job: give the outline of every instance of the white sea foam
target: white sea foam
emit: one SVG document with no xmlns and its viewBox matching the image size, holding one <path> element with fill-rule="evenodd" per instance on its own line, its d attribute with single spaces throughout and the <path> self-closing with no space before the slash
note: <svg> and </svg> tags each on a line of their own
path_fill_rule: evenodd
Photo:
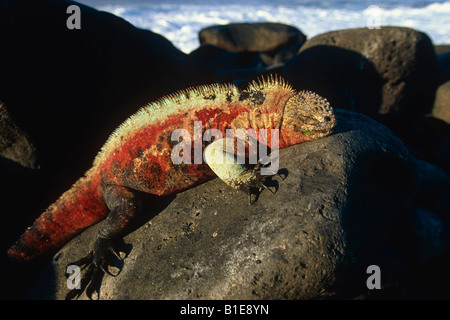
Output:
<svg viewBox="0 0 450 320">
<path fill-rule="evenodd" d="M 154 0 L 149 2 L 143 1 L 120 4 L 106 5 L 102 4 L 96 5 L 97 9 L 108 11 L 125 19 L 137 27 L 148 29 L 164 36 L 174 43 L 178 48 L 187 53 L 199 46 L 198 33 L 204 27 L 219 24 L 225 24 L 233 22 L 279 22 L 292 25 L 298 28 L 309 37 L 332 30 L 362 27 L 367 27 L 369 18 L 373 18 L 373 14 L 380 14 L 377 18 L 381 25 L 407 26 L 427 33 L 435 44 L 450 44 L 450 1 L 433 3 L 429 1 L 403 2 L 399 1 L 381 2 L 323 1 L 319 3 L 296 0 L 287 0 L 279 2 L 271 0 L 253 0 L 237 2 L 208 2 L 192 3 L 186 2 L 170 3 Z M 376 11 L 370 8 L 374 4 Z"/>
</svg>

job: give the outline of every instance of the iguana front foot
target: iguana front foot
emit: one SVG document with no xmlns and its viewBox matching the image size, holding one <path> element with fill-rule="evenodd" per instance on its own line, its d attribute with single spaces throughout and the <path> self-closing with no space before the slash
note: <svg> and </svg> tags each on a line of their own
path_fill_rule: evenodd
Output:
<svg viewBox="0 0 450 320">
<path fill-rule="evenodd" d="M 217 139 L 205 148 L 205 160 L 209 166 L 220 179 L 235 189 L 245 191 L 248 195 L 250 205 L 258 200 L 258 194 L 252 202 L 252 190 L 257 189 L 259 194 L 264 188 L 274 194 L 276 193 L 277 189 L 274 191 L 269 188 L 268 180 L 272 178 L 275 174 L 279 176 L 284 180 L 279 171 L 268 175 L 261 174 L 261 168 L 266 168 L 270 163 L 270 162 L 263 164 L 260 159 L 252 168 L 239 161 L 238 155 L 232 153 L 227 150 L 227 143 L 234 145 L 234 139 L 223 138 L 221 139 Z"/>
<path fill-rule="evenodd" d="M 123 256 L 120 255 L 115 248 L 112 240 L 98 237 L 93 250 L 88 253 L 88 255 L 81 259 L 68 264 L 67 267 L 74 265 L 80 267 L 84 274 L 82 275 L 78 286 L 67 293 L 66 300 L 77 298 L 86 290 L 86 295 L 89 299 L 93 299 L 94 292 L 96 295 L 97 300 L 100 295 L 100 289 L 105 272 L 106 273 L 111 276 L 117 276 L 120 272 L 121 266 L 117 267 L 119 264 L 123 266 Z M 112 264 L 112 256 L 118 259 Z"/>
<path fill-rule="evenodd" d="M 272 190 L 273 185 L 272 176 L 262 176 L 254 172 L 255 169 L 250 169 L 250 174 L 254 177 L 247 182 L 242 184 L 242 186 L 238 189 L 242 190 L 246 190 L 248 195 L 249 205 L 251 205 L 256 202 L 259 196 L 263 189 L 270 191 L 274 195 L 278 190 L 277 186 L 275 186 L 275 190 Z M 256 189 L 257 191 L 255 194 L 255 198 L 252 202 L 252 190 Z"/>
</svg>

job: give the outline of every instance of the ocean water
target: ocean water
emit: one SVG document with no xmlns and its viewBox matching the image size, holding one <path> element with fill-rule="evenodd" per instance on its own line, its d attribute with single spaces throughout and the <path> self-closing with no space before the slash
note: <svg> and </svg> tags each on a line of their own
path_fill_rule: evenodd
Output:
<svg viewBox="0 0 450 320">
<path fill-rule="evenodd" d="M 279 22 L 295 26 L 303 32 L 309 38 L 318 34 L 333 30 L 361 27 L 375 28 L 386 25 L 403 26 L 414 28 L 427 33 L 435 44 L 450 44 L 450 1 L 414 0 L 409 1 L 405 0 L 364 1 L 348 0 L 321 1 L 303 0 L 189 0 L 185 1 L 179 0 L 77 0 L 99 10 L 107 11 L 123 18 L 137 27 L 147 29 L 164 36 L 182 51 L 188 53 L 199 46 L 198 33 L 204 27 L 219 24 L 226 24 L 234 22 Z"/>
</svg>

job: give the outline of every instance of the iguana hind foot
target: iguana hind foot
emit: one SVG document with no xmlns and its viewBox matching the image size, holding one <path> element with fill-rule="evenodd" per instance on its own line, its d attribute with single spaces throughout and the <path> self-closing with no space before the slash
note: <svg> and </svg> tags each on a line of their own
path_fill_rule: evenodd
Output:
<svg viewBox="0 0 450 320">
<path fill-rule="evenodd" d="M 106 273 L 114 277 L 118 275 L 123 264 L 123 258 L 118 254 L 116 249 L 117 245 L 116 241 L 99 237 L 96 241 L 93 250 L 89 252 L 86 256 L 76 261 L 69 263 L 67 266 L 75 265 L 81 268 L 83 275 L 81 276 L 79 286 L 69 291 L 66 296 L 66 300 L 77 298 L 85 291 L 88 298 L 92 300 L 95 292 L 97 300 L 100 296 L 100 289 L 104 274 Z M 116 257 L 116 261 L 112 262 L 112 257 Z M 114 272 L 110 271 L 114 268 Z M 116 267 L 120 264 L 120 267 Z"/>
</svg>

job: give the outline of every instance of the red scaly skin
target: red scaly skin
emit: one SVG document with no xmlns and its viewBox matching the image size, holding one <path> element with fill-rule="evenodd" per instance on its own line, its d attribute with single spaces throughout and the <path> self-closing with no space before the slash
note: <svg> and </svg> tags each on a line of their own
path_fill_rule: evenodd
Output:
<svg viewBox="0 0 450 320">
<path fill-rule="evenodd" d="M 171 141 L 172 132 L 180 128 L 188 130 L 192 138 L 194 133 L 194 121 L 202 121 L 202 132 L 211 128 L 217 128 L 225 137 L 226 129 L 280 129 L 279 149 L 299 143 L 316 139 L 330 134 L 335 124 L 335 120 L 326 100 L 311 93 L 297 93 L 281 79 L 270 78 L 251 85 L 242 92 L 232 85 L 208 86 L 190 89 L 164 98 L 143 108 L 121 125 L 110 137 L 94 161 L 93 167 L 39 217 L 34 223 L 8 251 L 9 256 L 19 260 L 30 260 L 53 253 L 81 231 L 109 215 L 112 204 L 107 201 L 106 190 L 112 187 L 127 187 L 113 193 L 115 198 L 126 198 L 135 190 L 161 196 L 178 193 L 209 180 L 215 176 L 211 169 L 205 164 L 174 164 L 171 158 L 171 150 L 179 141 Z M 127 219 L 123 218 L 121 223 L 125 226 Z M 270 146 L 270 140 L 263 142 Z"/>
</svg>

